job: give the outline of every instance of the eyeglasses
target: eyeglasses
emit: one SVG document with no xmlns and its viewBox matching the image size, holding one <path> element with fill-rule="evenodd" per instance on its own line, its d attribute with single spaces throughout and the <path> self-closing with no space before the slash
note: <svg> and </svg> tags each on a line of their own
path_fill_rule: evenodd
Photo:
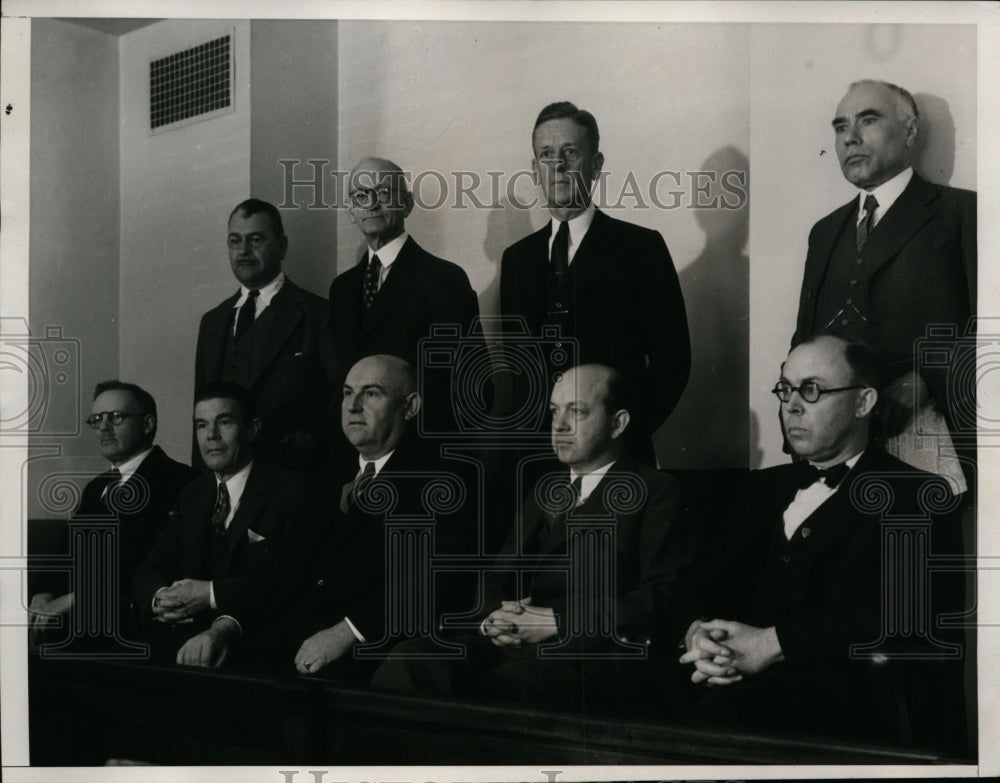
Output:
<svg viewBox="0 0 1000 783">
<path fill-rule="evenodd" d="M 797 392 L 806 403 L 816 403 L 822 395 L 848 390 L 868 388 L 864 385 L 856 385 L 827 389 L 821 388 L 816 382 L 808 381 L 797 387 L 793 386 L 787 381 L 779 381 L 771 392 L 777 396 L 781 402 L 788 402 L 793 392 Z"/>
<path fill-rule="evenodd" d="M 236 233 L 230 234 L 227 238 L 227 246 L 231 249 L 238 249 L 242 247 L 245 241 L 251 248 L 255 250 L 263 246 L 270 238 L 262 233 L 255 232 L 244 236 Z"/>
<path fill-rule="evenodd" d="M 582 159 L 583 154 L 579 149 L 568 147 L 559 151 L 551 150 L 544 150 L 538 154 L 538 160 L 542 163 L 548 165 L 554 164 L 558 161 L 563 161 L 571 165 L 576 163 Z"/>
<path fill-rule="evenodd" d="M 99 429 L 105 416 L 111 424 L 116 426 L 122 424 L 126 418 L 139 417 L 146 415 L 142 413 L 128 413 L 118 410 L 96 413 L 94 413 L 86 419 L 86 423 L 93 429 Z"/>
<path fill-rule="evenodd" d="M 372 209 L 377 204 L 386 205 L 393 201 L 393 193 L 390 187 L 381 187 L 376 189 L 371 189 L 359 188 L 354 190 L 349 194 L 352 204 L 361 209 Z"/>
</svg>

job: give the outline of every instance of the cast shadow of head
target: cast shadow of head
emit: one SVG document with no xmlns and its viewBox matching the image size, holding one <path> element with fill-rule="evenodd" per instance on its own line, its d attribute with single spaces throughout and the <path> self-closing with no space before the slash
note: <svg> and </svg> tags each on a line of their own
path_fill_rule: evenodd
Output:
<svg viewBox="0 0 1000 783">
<path fill-rule="evenodd" d="M 748 454 L 756 451 L 757 445 L 749 442 L 750 430 L 748 395 L 749 297 L 749 259 L 746 252 L 749 229 L 749 160 L 737 147 L 727 146 L 712 152 L 699 169 L 714 174 L 710 194 L 692 194 L 695 221 L 705 234 L 705 246 L 699 255 L 678 273 L 686 305 L 691 343 L 692 361 L 690 379 L 677 407 L 656 435 L 655 442 L 660 463 L 666 468 L 721 468 L 748 467 Z"/>
<path fill-rule="evenodd" d="M 918 135 L 913 154 L 913 166 L 927 181 L 948 185 L 954 173 L 956 152 L 956 127 L 948 102 L 940 97 L 928 94 L 918 94 L 914 96 L 920 113 Z"/>
</svg>

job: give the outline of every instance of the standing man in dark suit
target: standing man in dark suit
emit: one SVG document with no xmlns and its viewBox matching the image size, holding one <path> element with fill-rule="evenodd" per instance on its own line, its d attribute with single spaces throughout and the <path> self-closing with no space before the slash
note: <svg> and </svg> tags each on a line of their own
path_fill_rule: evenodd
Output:
<svg viewBox="0 0 1000 783">
<path fill-rule="evenodd" d="M 704 720 L 828 733 L 892 739 L 896 730 L 897 708 L 877 678 L 885 674 L 870 656 L 851 651 L 877 641 L 888 630 L 882 613 L 893 569 L 906 565 L 893 562 L 883 541 L 883 520 L 929 518 L 921 500 L 945 489 L 944 481 L 891 457 L 870 441 L 869 426 L 879 387 L 877 360 L 869 346 L 825 334 L 805 339 L 786 356 L 776 388 L 784 429 L 792 446 L 805 460 L 752 473 L 744 490 L 738 494 L 727 526 L 707 529 L 703 554 L 693 574 L 695 595 L 680 661 L 696 688 L 681 689 L 660 703 L 676 704 L 693 699 L 683 715 Z M 896 601 L 910 601 L 918 577 L 914 575 Z"/>
<path fill-rule="evenodd" d="M 524 700 L 573 707 L 613 706 L 619 695 L 620 677 L 644 662 L 647 646 L 653 639 L 680 634 L 672 588 L 688 554 L 682 496 L 678 482 L 630 458 L 623 449 L 623 435 L 630 422 L 629 396 L 621 373 L 599 364 L 570 368 L 556 383 L 551 394 L 552 445 L 559 462 L 526 496 L 509 537 L 487 582 L 478 633 L 458 638 L 468 649 L 462 661 L 426 660 L 424 639 L 401 644 L 376 674 L 372 684 L 389 689 Z M 591 522 L 611 528 L 594 536 L 574 530 L 573 522 Z"/>
<path fill-rule="evenodd" d="M 566 101 L 545 106 L 536 120 L 532 135 L 533 156 L 532 167 L 552 220 L 544 228 L 508 247 L 502 258 L 500 310 L 503 316 L 524 318 L 531 336 L 540 337 L 545 326 L 559 326 L 563 337 L 578 341 L 577 363 L 600 363 L 619 369 L 640 393 L 626 437 L 630 452 L 648 464 L 656 466 L 651 437 L 674 408 L 686 384 L 690 367 L 690 345 L 683 297 L 669 251 L 658 232 L 609 217 L 593 207 L 590 193 L 603 165 L 597 123 L 593 115 Z M 527 389 L 515 390 L 514 409 L 526 404 Z M 563 367 L 547 367 L 545 388 Z"/>
<path fill-rule="evenodd" d="M 271 203 L 250 198 L 236 206 L 229 218 L 227 243 L 232 271 L 241 289 L 202 317 L 198 336 L 195 373 L 195 389 L 219 380 L 237 383 L 252 391 L 262 423 L 257 445 L 258 458 L 269 459 L 292 469 L 314 464 L 329 432 L 326 410 L 330 400 L 329 374 L 332 370 L 328 344 L 323 336 L 328 311 L 326 301 L 294 284 L 281 270 L 288 245 L 280 213 Z M 192 461 L 200 466 L 200 456 L 195 443 Z"/>
<path fill-rule="evenodd" d="M 131 601 L 132 576 L 146 555 L 159 532 L 166 526 L 168 515 L 183 487 L 197 475 L 192 469 L 171 459 L 154 442 L 157 429 L 157 411 L 155 401 L 149 393 L 137 385 L 109 379 L 96 385 L 94 392 L 92 411 L 86 422 L 95 432 L 99 453 L 112 464 L 110 469 L 91 480 L 84 489 L 73 517 L 114 517 L 117 522 L 118 571 L 115 578 L 119 607 L 127 609 Z M 40 576 L 30 603 L 33 630 L 40 631 L 56 617 L 69 614 L 77 598 L 62 579 L 53 579 Z M 98 580 L 98 574 L 84 575 L 83 584 L 95 584 Z M 120 617 L 127 620 L 127 612 L 121 611 Z"/>
<path fill-rule="evenodd" d="M 332 280 L 329 296 L 330 308 L 339 373 L 337 387 L 350 369 L 362 357 L 378 354 L 396 355 L 420 369 L 419 340 L 430 337 L 432 327 L 453 325 L 458 330 L 444 342 L 451 347 L 457 339 L 470 336 L 481 345 L 481 333 L 471 328 L 479 313 L 477 297 L 462 267 L 429 254 L 406 232 L 404 222 L 415 204 L 401 169 L 392 161 L 366 157 L 353 168 L 349 179 L 350 218 L 364 236 L 369 247 L 358 264 Z M 427 431 L 448 432 L 454 423 L 450 376 L 425 376 L 424 396 L 428 403 L 422 415 Z"/>
<path fill-rule="evenodd" d="M 950 385 L 949 371 L 970 358 L 962 339 L 976 310 L 977 248 L 976 193 L 927 182 L 912 169 L 912 158 L 919 131 L 919 110 L 911 94 L 897 85 L 866 79 L 853 84 L 838 107 L 833 125 L 842 174 L 860 192 L 848 203 L 818 222 L 811 230 L 793 346 L 812 333 L 830 329 L 870 344 L 880 359 L 885 388 L 881 389 L 879 415 L 889 436 L 899 435 L 908 424 L 912 442 L 915 415 L 922 415 L 920 431 L 934 431 L 934 408 L 941 412 L 952 434 L 970 435 L 969 411 L 975 411 L 974 384 Z M 947 461 L 951 443 L 946 429 L 942 437 L 932 439 L 931 453 L 922 454 L 905 442 L 888 443 L 891 451 L 912 464 L 946 475 L 959 492 L 966 488 L 953 456 Z M 931 325 L 947 332 L 935 340 L 937 353 L 948 352 L 945 362 L 915 364 L 915 347 Z M 964 423 L 957 415 L 965 410 Z M 974 444 L 968 457 L 974 460 Z"/>
<path fill-rule="evenodd" d="M 280 555 L 288 542 L 302 535 L 296 526 L 306 524 L 300 513 L 305 491 L 296 474 L 255 458 L 255 442 L 261 426 L 247 389 L 225 381 L 207 385 L 198 391 L 194 408 L 194 429 L 204 462 L 212 472 L 190 483 L 181 494 L 171 519 L 135 575 L 135 607 L 150 634 L 155 658 L 176 652 L 176 662 L 194 665 L 219 665 L 222 660 L 204 655 L 206 636 L 229 633 L 234 622 L 230 615 L 239 615 L 247 583 L 271 559 Z"/>
</svg>

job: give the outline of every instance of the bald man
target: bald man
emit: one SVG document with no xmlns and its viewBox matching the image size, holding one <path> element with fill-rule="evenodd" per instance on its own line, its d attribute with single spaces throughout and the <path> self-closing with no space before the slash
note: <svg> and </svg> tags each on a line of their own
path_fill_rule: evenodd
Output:
<svg viewBox="0 0 1000 783">
<path fill-rule="evenodd" d="M 375 354 L 393 354 L 419 368 L 418 340 L 429 336 L 433 325 L 456 325 L 462 335 L 468 335 L 472 321 L 479 315 L 478 300 L 462 267 L 429 254 L 406 232 L 405 221 L 415 205 L 401 168 L 389 160 L 365 157 L 352 171 L 349 179 L 350 218 L 364 236 L 367 247 L 358 264 L 334 279 L 329 296 L 340 383 L 358 358 Z M 424 411 L 429 427 L 437 431 L 454 426 L 447 374 L 424 388 L 424 398 L 428 404 Z"/>
</svg>

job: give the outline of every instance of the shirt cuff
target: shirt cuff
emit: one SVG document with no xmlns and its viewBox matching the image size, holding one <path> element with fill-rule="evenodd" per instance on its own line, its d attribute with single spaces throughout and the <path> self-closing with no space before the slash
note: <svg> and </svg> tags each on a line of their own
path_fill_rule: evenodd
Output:
<svg viewBox="0 0 1000 783">
<path fill-rule="evenodd" d="M 362 643 L 367 643 L 365 638 L 351 621 L 348 617 L 344 617 L 344 620 L 347 624 L 354 635 L 358 641 Z"/>
<path fill-rule="evenodd" d="M 223 614 L 213 620 L 213 625 L 217 622 L 222 619 L 228 619 L 232 621 L 236 626 L 241 636 L 243 635 L 242 626 L 236 618 L 231 615 Z"/>
<path fill-rule="evenodd" d="M 215 597 L 214 588 L 214 581 L 210 581 L 209 584 L 210 604 L 210 608 L 214 610 L 218 608 Z"/>
</svg>

